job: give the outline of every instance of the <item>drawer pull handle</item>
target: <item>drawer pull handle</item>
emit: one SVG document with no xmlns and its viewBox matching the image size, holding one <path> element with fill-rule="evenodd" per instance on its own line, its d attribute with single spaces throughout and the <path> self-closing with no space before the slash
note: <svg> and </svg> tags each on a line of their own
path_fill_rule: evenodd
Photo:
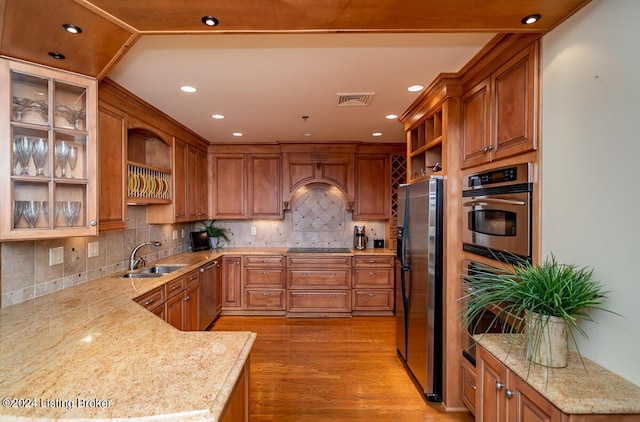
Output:
<svg viewBox="0 0 640 422">
<path fill-rule="evenodd" d="M 172 287 L 172 290 L 175 290 L 180 286 L 176 285 Z"/>
<path fill-rule="evenodd" d="M 267 275 L 270 273 L 267 271 L 262 272 L 263 275 Z"/>
<path fill-rule="evenodd" d="M 374 263 L 377 261 L 373 260 L 369 260 L 368 262 L 373 264 Z"/>
<path fill-rule="evenodd" d="M 330 274 L 330 275 L 335 277 L 337 274 L 334 272 Z"/>
<path fill-rule="evenodd" d="M 375 293 L 369 293 L 368 295 L 371 297 L 375 296 Z"/>
<path fill-rule="evenodd" d="M 304 272 L 300 274 L 303 276 L 307 276 L 307 274 L 308 273 Z"/>
<path fill-rule="evenodd" d="M 146 301 L 145 300 L 145 305 L 148 305 L 154 302 L 154 301 L 153 297 L 152 299 L 150 299 Z"/>
<path fill-rule="evenodd" d="M 467 385 L 474 390 L 475 390 L 478 388 L 474 385 L 469 381 L 467 381 Z"/>
<path fill-rule="evenodd" d="M 271 294 L 264 292 L 261 294 L 264 296 L 268 296 Z"/>
<path fill-rule="evenodd" d="M 306 294 L 302 294 L 302 297 L 305 298 L 308 296 Z"/>
<path fill-rule="evenodd" d="M 505 393 L 507 398 L 512 398 L 514 394 L 511 390 L 507 389 L 506 389 Z"/>
<path fill-rule="evenodd" d="M 370 270 L 369 275 L 375 275 L 378 274 L 374 271 L 371 271 Z"/>
<path fill-rule="evenodd" d="M 330 298 L 331 296 L 331 298 L 335 298 L 338 296 L 335 294 L 331 294 Z"/>
</svg>

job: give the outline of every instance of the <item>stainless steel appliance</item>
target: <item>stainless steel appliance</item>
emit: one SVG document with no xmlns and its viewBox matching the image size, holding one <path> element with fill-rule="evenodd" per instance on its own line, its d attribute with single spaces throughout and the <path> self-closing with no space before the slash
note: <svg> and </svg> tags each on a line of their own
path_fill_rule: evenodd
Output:
<svg viewBox="0 0 640 422">
<path fill-rule="evenodd" d="M 442 400 L 443 377 L 442 336 L 442 303 L 443 299 L 442 272 L 442 191 L 443 182 L 441 178 L 433 178 L 427 181 L 400 186 L 398 194 L 399 203 L 398 240 L 397 250 L 401 268 L 399 281 L 396 285 L 396 302 L 397 350 L 407 369 L 428 401 L 438 402 Z"/>
<path fill-rule="evenodd" d="M 219 261 L 215 260 L 199 268 L 200 274 L 199 325 L 199 331 L 206 330 L 215 320 L 218 316 L 221 310 L 222 291 L 221 288 L 221 280 L 219 276 L 220 266 Z"/>
<path fill-rule="evenodd" d="M 533 189 L 531 163 L 523 163 L 511 166 L 471 175 L 463 179 L 463 223 L 462 238 L 464 251 L 511 263 L 520 259 L 531 260 L 532 242 L 532 193 Z"/>
<path fill-rule="evenodd" d="M 358 250 L 362 250 L 366 249 L 366 245 L 368 241 L 366 234 L 365 226 L 361 225 L 355 225 L 354 228 L 354 249 Z"/>
</svg>

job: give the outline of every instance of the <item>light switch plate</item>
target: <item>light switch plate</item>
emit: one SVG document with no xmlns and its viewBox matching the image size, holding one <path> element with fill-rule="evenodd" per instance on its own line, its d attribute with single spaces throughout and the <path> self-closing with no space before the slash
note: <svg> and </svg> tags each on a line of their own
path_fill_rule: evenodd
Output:
<svg viewBox="0 0 640 422">
<path fill-rule="evenodd" d="M 88 257 L 90 258 L 99 256 L 99 242 L 92 242 L 88 243 Z"/>
<path fill-rule="evenodd" d="M 253 236 L 257 235 L 257 231 L 256 227 L 253 227 L 253 225 L 250 229 L 251 236 L 252 234 Z"/>
<path fill-rule="evenodd" d="M 177 240 L 178 238 L 178 230 L 173 230 L 172 233 L 172 238 L 173 240 Z"/>
<path fill-rule="evenodd" d="M 64 248 L 62 247 L 59 247 L 55 248 L 50 248 L 49 251 L 49 266 L 63 264 L 64 260 Z"/>
</svg>

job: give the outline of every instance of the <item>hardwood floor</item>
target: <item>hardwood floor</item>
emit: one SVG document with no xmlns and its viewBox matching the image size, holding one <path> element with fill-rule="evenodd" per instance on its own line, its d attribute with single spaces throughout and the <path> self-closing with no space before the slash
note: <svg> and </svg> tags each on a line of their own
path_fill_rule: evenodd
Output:
<svg viewBox="0 0 640 422">
<path fill-rule="evenodd" d="M 251 357 L 250 386 L 250 422 L 275 421 L 280 422 L 331 421 L 336 422 L 377 421 L 473 422 L 473 417 L 468 413 L 444 413 L 438 410 L 438 405 L 427 404 L 409 378 L 395 351 L 395 319 L 391 317 L 365 317 L 318 319 L 307 319 L 222 316 L 211 330 L 253 331 L 258 334 Z"/>
</svg>

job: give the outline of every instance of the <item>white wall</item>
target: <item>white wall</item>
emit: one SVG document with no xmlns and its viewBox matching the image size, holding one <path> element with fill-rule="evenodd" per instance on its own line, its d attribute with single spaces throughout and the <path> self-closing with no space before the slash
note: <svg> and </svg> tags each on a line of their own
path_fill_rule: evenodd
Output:
<svg viewBox="0 0 640 422">
<path fill-rule="evenodd" d="M 637 271 L 640 267 L 640 169 L 640 26 L 637 21 L 640 16 L 640 0 L 595 0 L 543 38 L 542 83 L 543 106 L 542 117 L 542 244 L 543 256 L 553 252 L 561 261 L 591 267 L 610 292 L 608 307 L 623 315 L 622 317 L 600 312 L 594 313 L 597 323 L 585 325 L 590 339 L 577 343 L 583 355 L 640 386 L 640 276 Z"/>
</svg>

